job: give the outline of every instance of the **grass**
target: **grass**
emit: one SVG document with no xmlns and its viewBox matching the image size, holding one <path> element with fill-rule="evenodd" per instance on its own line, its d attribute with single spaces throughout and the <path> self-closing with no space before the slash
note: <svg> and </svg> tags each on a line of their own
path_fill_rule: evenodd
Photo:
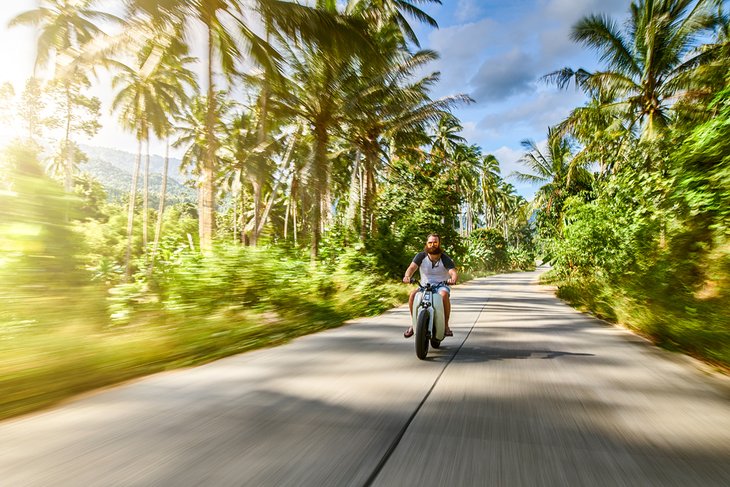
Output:
<svg viewBox="0 0 730 487">
<path fill-rule="evenodd" d="M 355 282 L 340 283 L 327 297 L 311 296 L 294 307 L 273 310 L 262 307 L 222 306 L 211 313 L 163 313 L 158 310 L 138 312 L 129 324 L 110 326 L 106 317 L 93 313 L 79 313 L 74 322 L 61 326 L 50 326 L 39 323 L 32 327 L 0 326 L 0 420 L 45 408 L 79 393 L 157 372 L 209 362 L 220 358 L 254 349 L 280 344 L 303 335 L 342 325 L 347 320 L 366 315 L 375 315 L 404 302 L 409 288 L 393 283 L 368 284 L 367 293 Z"/>
<path fill-rule="evenodd" d="M 203 262 L 197 257 L 185 258 L 151 289 L 144 281 L 116 286 L 107 292 L 95 287 L 69 289 L 67 294 L 49 292 L 59 287 L 50 286 L 47 293 L 18 294 L 14 300 L 10 290 L 0 294 L 13 308 L 0 309 L 0 420 L 43 409 L 77 394 L 161 371 L 200 364 L 255 349 L 280 344 L 300 336 L 339 326 L 353 318 L 376 315 L 405 302 L 411 288 L 395 281 L 386 281 L 374 272 L 362 273 L 344 268 L 312 269 L 308 261 L 300 261 L 271 249 L 259 257 L 253 250 L 225 249 Z M 475 274 L 462 271 L 459 282 L 471 280 Z"/>
<path fill-rule="evenodd" d="M 651 340 L 655 344 L 669 350 L 684 353 L 699 359 L 725 373 L 730 373 L 730 304 L 727 297 L 717 296 L 712 299 L 699 299 L 694 296 L 680 293 L 668 294 L 660 291 L 648 284 L 639 290 L 617 289 L 593 279 L 561 281 L 548 274 L 543 276 L 543 282 L 557 286 L 557 295 L 573 306 L 610 322 L 624 326 Z"/>
</svg>

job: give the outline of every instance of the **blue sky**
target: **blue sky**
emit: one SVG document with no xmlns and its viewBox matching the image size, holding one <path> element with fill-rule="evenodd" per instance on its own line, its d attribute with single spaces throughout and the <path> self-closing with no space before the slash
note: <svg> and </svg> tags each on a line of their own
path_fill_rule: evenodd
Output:
<svg viewBox="0 0 730 487">
<path fill-rule="evenodd" d="M 547 128 L 562 121 L 574 107 L 584 104 L 585 97 L 572 87 L 563 91 L 539 81 L 541 76 L 563 67 L 594 69 L 598 66 L 596 54 L 570 40 L 571 27 L 582 17 L 596 13 L 606 14 L 619 21 L 625 18 L 629 10 L 630 0 L 443 0 L 443 5 L 432 5 L 425 10 L 439 22 L 439 30 L 418 30 L 422 46 L 438 51 L 441 56 L 432 69 L 441 72 L 441 81 L 433 95 L 440 96 L 457 93 L 466 93 L 476 100 L 475 104 L 455 110 L 464 127 L 463 134 L 469 142 L 481 146 L 484 154 L 493 153 L 500 161 L 503 176 L 522 169 L 516 161 L 524 153 L 519 142 L 529 138 L 539 143 L 546 138 Z M 531 196 L 535 188 L 508 178 L 523 196 Z"/>
<path fill-rule="evenodd" d="M 519 141 L 528 138 L 539 142 L 544 140 L 549 126 L 560 122 L 571 109 L 584 103 L 584 97 L 572 88 L 562 91 L 538 81 L 541 76 L 565 66 L 593 69 L 597 66 L 596 55 L 571 41 L 569 35 L 572 25 L 583 16 L 593 13 L 604 13 L 619 21 L 626 16 L 630 0 L 444 0 L 442 5 L 433 4 L 421 5 L 440 24 L 438 31 L 419 25 L 416 29 L 422 47 L 437 50 L 442 57 L 429 68 L 441 72 L 441 80 L 434 90 L 433 97 L 465 92 L 477 102 L 455 110 L 464 127 L 463 135 L 471 143 L 481 146 L 485 154 L 493 153 L 501 163 L 504 177 L 520 167 L 516 162 L 523 152 Z M 34 45 L 32 30 L 25 28 L 7 29 L 7 21 L 18 13 L 36 6 L 36 0 L 3 0 L 0 9 L 0 65 L 5 68 L 0 73 L 0 81 L 13 81 L 17 91 L 21 91 L 24 80 L 31 74 Z M 122 132 L 109 114 L 108 81 L 98 94 L 104 103 L 104 128 L 94 139 L 81 142 L 133 151 L 136 146 L 132 137 Z M 536 188 L 509 179 L 523 196 L 530 197 Z"/>
</svg>

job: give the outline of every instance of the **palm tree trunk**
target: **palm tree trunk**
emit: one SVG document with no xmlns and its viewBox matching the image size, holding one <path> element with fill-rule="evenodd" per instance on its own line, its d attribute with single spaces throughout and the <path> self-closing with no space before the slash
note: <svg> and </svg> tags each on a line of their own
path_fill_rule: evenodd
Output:
<svg viewBox="0 0 730 487">
<path fill-rule="evenodd" d="M 66 106 L 66 122 L 64 144 L 64 159 L 65 163 L 64 180 L 64 187 L 66 191 L 70 193 L 73 189 L 73 166 L 72 153 L 70 145 L 70 136 L 72 116 L 71 109 L 72 103 L 70 89 L 70 81 L 66 81 L 65 84 Z"/>
<path fill-rule="evenodd" d="M 257 147 L 262 147 L 267 138 L 268 130 L 268 103 L 270 95 L 269 91 L 268 76 L 264 74 L 262 88 L 258 99 L 259 113 L 259 117 L 257 125 Z M 256 173 L 252 179 L 254 198 L 253 217 L 252 246 L 257 246 L 259 234 L 259 228 L 263 226 L 261 212 L 262 214 L 262 192 L 264 184 L 265 175 L 261 174 Z M 263 162 L 264 154 L 260 153 L 254 156 L 259 159 L 257 167 L 263 167 Z M 265 37 L 269 43 L 270 37 L 269 26 L 267 24 Z"/>
<path fill-rule="evenodd" d="M 252 186 L 253 200 L 253 214 L 250 238 L 251 246 L 256 247 L 257 245 L 257 238 L 258 236 L 256 230 L 258 228 L 260 219 L 260 212 L 262 188 L 259 180 L 254 175 L 250 180 Z"/>
<path fill-rule="evenodd" d="M 238 196 L 239 195 L 235 194 L 233 200 L 233 231 L 232 242 L 234 245 L 237 243 L 238 229 Z"/>
<path fill-rule="evenodd" d="M 321 125 L 316 125 L 313 130 L 314 136 L 314 147 L 312 163 L 312 180 L 314 192 L 314 198 L 312 216 L 312 234 L 310 250 L 310 258 L 314 263 L 318 256 L 318 249 L 321 238 L 322 206 L 323 198 L 327 184 L 327 156 L 328 134 L 326 128 Z"/>
<path fill-rule="evenodd" d="M 148 217 L 149 195 L 149 177 L 150 161 L 149 138 L 149 129 L 147 129 L 146 140 L 146 151 L 143 178 L 143 202 L 142 225 L 142 231 L 143 251 L 147 254 L 148 232 Z"/>
<path fill-rule="evenodd" d="M 254 238 L 257 240 L 261 233 L 267 221 L 280 184 L 284 177 L 277 179 L 262 215 L 261 214 L 260 222 L 255 226 Z M 295 132 L 292 137 L 289 144 L 280 168 L 282 169 L 289 164 L 289 172 L 293 173 L 294 167 L 294 163 L 291 158 L 294 145 L 298 136 L 298 132 Z"/>
<path fill-rule="evenodd" d="M 293 243 L 296 248 L 298 241 L 298 232 L 297 207 L 296 200 L 293 200 L 292 211 L 292 221 Z"/>
<path fill-rule="evenodd" d="M 133 175 L 128 208 L 127 237 L 126 266 L 125 274 L 127 282 L 131 276 L 131 261 L 132 239 L 137 184 L 141 162 L 142 144 L 142 139 L 140 135 L 138 142 L 138 148 Z"/>
<path fill-rule="evenodd" d="M 372 209 L 375 180 L 374 174 L 375 170 L 375 161 L 377 156 L 370 146 L 365 150 L 364 157 L 364 180 L 363 203 L 361 210 L 361 239 L 364 241 L 370 235 L 374 234 L 374 225 L 372 217 Z"/>
<path fill-rule="evenodd" d="M 291 197 L 287 195 L 287 198 L 284 216 L 284 231 L 283 235 L 284 241 L 286 241 L 288 236 L 288 227 L 290 208 Z"/>
<path fill-rule="evenodd" d="M 162 181 L 159 198 L 160 198 L 158 210 L 156 226 L 154 238 L 152 254 L 148 271 L 148 276 L 152 274 L 158 250 L 162 227 L 164 210 L 165 211 L 167 178 L 169 161 L 169 137 L 166 138 L 166 151 L 163 166 Z"/>
<path fill-rule="evenodd" d="M 287 197 L 285 216 L 284 238 L 286 241 L 288 234 L 288 226 L 289 216 L 291 216 L 292 220 L 293 237 L 294 245 L 296 245 L 296 206 L 295 199 L 297 183 L 297 175 L 295 170 L 291 175 L 289 182 L 289 189 Z"/>
<path fill-rule="evenodd" d="M 215 128 L 217 110 L 215 96 L 213 67 L 214 59 L 214 42 L 212 29 L 208 27 L 208 67 L 207 71 L 208 81 L 207 111 L 205 128 L 207 145 L 205 152 L 201 174 L 199 225 L 200 245 L 202 251 L 208 251 L 212 249 L 212 241 L 214 229 L 215 185 L 214 179 L 215 174 L 217 142 Z"/>
<path fill-rule="evenodd" d="M 359 177 L 361 153 L 358 149 L 356 153 L 351 174 L 351 179 L 349 187 L 348 204 L 345 218 L 346 224 L 349 228 L 356 229 L 356 223 L 357 205 L 360 198 Z"/>
</svg>

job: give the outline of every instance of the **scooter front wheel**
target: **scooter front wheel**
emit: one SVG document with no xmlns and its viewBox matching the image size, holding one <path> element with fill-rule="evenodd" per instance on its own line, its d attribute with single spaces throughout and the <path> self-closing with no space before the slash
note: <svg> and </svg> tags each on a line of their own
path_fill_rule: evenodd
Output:
<svg viewBox="0 0 730 487">
<path fill-rule="evenodd" d="M 415 338 L 416 354 L 419 359 L 424 360 L 428 352 L 429 342 L 429 331 L 430 311 L 424 310 L 419 315 L 417 321 L 415 333 Z"/>
</svg>

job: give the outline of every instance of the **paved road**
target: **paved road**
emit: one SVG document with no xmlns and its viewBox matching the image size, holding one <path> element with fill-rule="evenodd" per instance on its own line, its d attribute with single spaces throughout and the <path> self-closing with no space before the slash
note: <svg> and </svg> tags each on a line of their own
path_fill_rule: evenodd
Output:
<svg viewBox="0 0 730 487">
<path fill-rule="evenodd" d="M 692 361 L 656 349 L 627 333 L 573 311 L 535 283 L 536 273 L 500 275 L 457 286 L 453 292 L 455 335 L 425 361 L 416 360 L 413 342 L 400 335 L 408 322 L 406 306 L 377 317 L 358 320 L 346 326 L 296 340 L 284 346 L 240 355 L 197 368 L 160 374 L 74 401 L 52 410 L 0 423 L 0 486 L 400 486 L 726 486 L 730 485 L 730 396 L 727 379 L 702 372 Z"/>
</svg>

